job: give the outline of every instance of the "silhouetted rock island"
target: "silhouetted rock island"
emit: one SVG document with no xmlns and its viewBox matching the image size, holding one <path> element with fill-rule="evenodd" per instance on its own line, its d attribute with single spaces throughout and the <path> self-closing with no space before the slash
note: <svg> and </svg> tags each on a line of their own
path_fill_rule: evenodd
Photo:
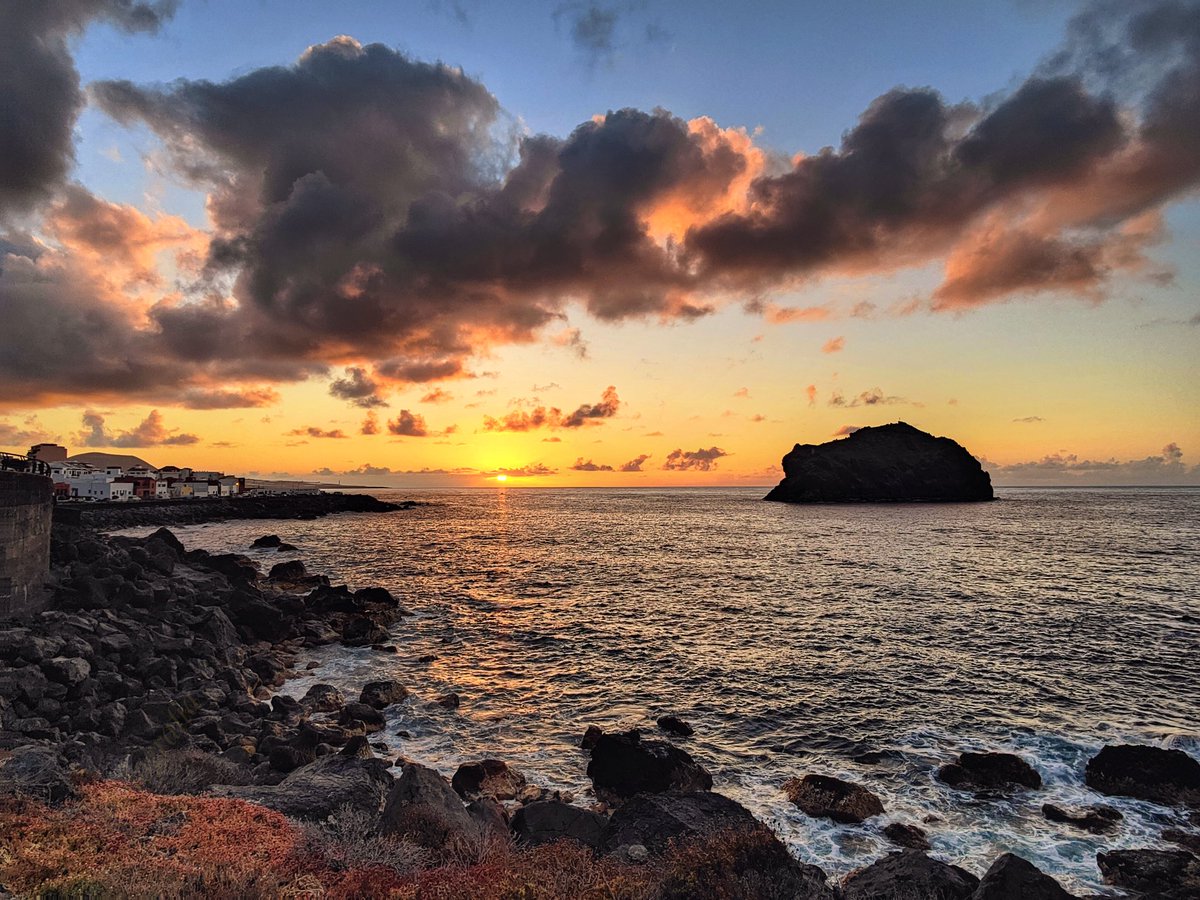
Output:
<svg viewBox="0 0 1200 900">
<path fill-rule="evenodd" d="M 933 436 L 903 422 L 862 428 L 845 438 L 818 445 L 798 444 L 783 458 L 784 478 L 767 496 L 766 500 L 788 502 L 848 502 L 859 501 L 892 502 L 915 501 L 938 502 L 980 501 L 994 499 L 990 477 L 967 450 L 950 438 Z"/>
</svg>

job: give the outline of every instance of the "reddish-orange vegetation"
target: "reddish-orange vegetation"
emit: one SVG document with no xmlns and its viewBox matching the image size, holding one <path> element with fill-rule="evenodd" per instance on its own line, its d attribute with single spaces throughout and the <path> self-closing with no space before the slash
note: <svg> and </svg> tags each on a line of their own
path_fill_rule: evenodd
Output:
<svg viewBox="0 0 1200 900">
<path fill-rule="evenodd" d="M 400 898 L 404 900 L 550 900 L 569 897 L 584 900 L 668 900 L 674 898 L 771 896 L 786 865 L 786 852 L 764 832 L 740 832 L 681 847 L 654 864 L 639 866 L 624 864 L 568 842 L 524 850 L 498 844 L 477 858 L 440 862 L 436 867 L 410 872 L 387 865 L 351 865 L 327 843 L 314 840 L 311 831 L 270 810 L 236 800 L 188 796 L 161 796 L 115 781 L 81 783 L 78 799 L 58 808 L 16 798 L 0 801 L 0 885 L 22 896 L 65 898 L 120 897 L 189 897 Z"/>
<path fill-rule="evenodd" d="M 304 831 L 276 812 L 235 800 L 150 794 L 122 783 L 104 781 L 81 785 L 79 801 L 54 809 L 24 799 L 0 802 L 0 884 L 20 894 L 72 897 L 111 896 L 359 896 L 364 872 L 335 872 L 324 859 L 311 855 Z M 383 870 L 369 873 L 386 896 L 395 874 Z"/>
</svg>

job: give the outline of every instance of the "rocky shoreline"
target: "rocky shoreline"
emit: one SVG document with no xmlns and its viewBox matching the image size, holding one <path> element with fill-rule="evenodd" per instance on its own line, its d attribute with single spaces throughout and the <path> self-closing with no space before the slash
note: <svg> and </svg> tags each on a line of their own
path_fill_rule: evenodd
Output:
<svg viewBox="0 0 1200 900">
<path fill-rule="evenodd" d="M 386 502 L 367 494 L 331 493 L 250 495 L 235 497 L 111 503 L 63 502 L 54 508 L 54 520 L 63 524 L 84 526 L 99 530 L 117 530 L 136 526 L 196 524 L 237 519 L 293 519 L 310 520 L 336 513 L 357 513 L 388 512 L 409 509 L 419 505 L 416 501 Z"/>
<path fill-rule="evenodd" d="M 394 655 L 388 636 L 408 614 L 400 599 L 379 587 L 349 588 L 308 572 L 298 559 L 275 564 L 265 575 L 247 556 L 188 550 L 165 528 L 143 538 L 102 536 L 87 528 L 57 523 L 52 547 L 54 608 L 25 622 L 0 623 L 0 798 L 22 796 L 53 806 L 78 802 L 81 772 L 136 782 L 156 794 L 186 794 L 245 801 L 277 811 L 301 823 L 360 822 L 373 839 L 401 841 L 438 866 L 480 846 L 548 847 L 565 841 L 626 871 L 648 872 L 692 845 L 707 847 L 692 883 L 629 896 L 700 896 L 701 869 L 717 865 L 731 896 L 861 900 L 919 897 L 992 900 L 1071 897 L 1056 881 L 1016 855 L 1004 854 L 981 877 L 933 858 L 919 823 L 892 821 L 883 830 L 899 849 L 834 884 L 820 868 L 794 858 L 774 833 L 737 802 L 713 790 L 713 777 L 686 750 L 659 736 L 589 729 L 579 748 L 594 794 L 584 801 L 536 787 L 501 759 L 482 759 L 459 767 L 451 779 L 394 751 L 383 712 L 409 693 L 398 681 L 373 681 L 349 698 L 330 685 L 316 684 L 298 701 L 275 691 L 304 668 L 304 651 L 334 642 Z M 1200 763 L 1179 750 L 1111 745 L 1088 762 L 1085 782 L 1098 792 L 1192 810 L 1193 825 L 1200 827 Z M 1098 854 L 1097 866 L 1105 881 L 1134 895 L 1179 900 L 1200 895 L 1200 837 L 1195 828 L 1162 835 L 1181 849 L 1115 850 Z M 963 793 L 964 802 L 983 802 L 1041 788 L 1043 778 L 1024 759 L 1008 753 L 965 753 L 941 766 L 933 776 Z M 883 802 L 870 788 L 809 771 L 786 783 L 785 796 L 806 815 L 848 824 L 888 815 Z M 1120 827 L 1120 814 L 1103 805 L 1072 811 L 1046 805 L 1044 816 L 1066 828 L 1102 835 Z M 689 724 L 667 715 L 657 724 L 665 735 L 690 734 Z M 711 850 L 717 846 L 735 848 L 727 859 Z M 270 534 L 254 545 L 279 546 Z"/>
</svg>

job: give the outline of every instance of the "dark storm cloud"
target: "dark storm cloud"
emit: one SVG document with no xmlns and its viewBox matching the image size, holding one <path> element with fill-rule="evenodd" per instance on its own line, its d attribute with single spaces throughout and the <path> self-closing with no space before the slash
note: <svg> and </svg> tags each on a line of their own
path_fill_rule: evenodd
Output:
<svg viewBox="0 0 1200 900">
<path fill-rule="evenodd" d="M 10 213 L 27 210 L 47 198 L 63 183 L 74 160 L 72 130 L 76 119 L 85 102 L 68 43 L 94 21 L 105 21 L 127 32 L 154 32 L 174 13 L 177 1 L 137 2 L 130 0 L 52 0 L 48 2 L 7 1 L 0 8 L 0 135 L 0 223 Z"/>
<path fill-rule="evenodd" d="M 384 407 L 389 404 L 379 395 L 380 385 L 368 375 L 362 367 L 347 367 L 342 378 L 334 380 L 330 385 L 329 391 L 332 396 L 342 399 L 362 408 Z"/>
<path fill-rule="evenodd" d="M 144 123 L 160 137 L 175 173 L 208 193 L 214 232 L 195 281 L 136 311 L 64 244 L 107 239 L 86 216 L 120 218 L 111 205 L 78 203 L 46 245 L 9 233 L 0 242 L 0 293 L 6 316 L 0 339 L 0 400 L 51 400 L 74 396 L 176 397 L 181 388 L 212 391 L 322 376 L 334 366 L 359 368 L 382 386 L 470 377 L 469 362 L 498 345 L 576 334 L 565 319 L 575 303 L 600 320 L 688 320 L 738 296 L 776 321 L 829 316 L 831 309 L 782 310 L 764 292 L 826 273 L 872 273 L 945 259 L 945 280 L 922 304 L 948 312 L 1044 291 L 1100 298 L 1111 279 L 1125 273 L 1158 277 L 1143 251 L 1162 234 L 1162 208 L 1200 184 L 1200 3 L 1097 4 L 1076 18 L 1067 48 L 1014 90 L 982 105 L 948 103 L 932 89 L 896 88 L 874 101 L 836 147 L 781 163 L 753 146 L 750 137 L 659 111 L 619 110 L 584 123 L 565 139 L 536 135 L 513 139 L 495 97 L 462 71 L 342 37 L 308 49 L 294 65 L 258 69 L 224 82 L 178 81 L 162 87 L 107 81 L 91 88 L 97 104 L 124 123 Z M 45 82 L 45 119 L 34 109 L 27 136 L 10 119 L 31 102 L 24 87 L 0 102 L 0 143 L 19 161 L 22 141 L 39 140 L 38 171 L 16 164 L 0 174 L 0 202 L 28 206 L 62 185 L 79 90 L 65 42 L 93 17 L 134 30 L 156 26 L 171 5 L 66 0 L 38 5 L 1 34 L 8 54 Z M 25 69 L 4 78 L 27 87 Z"/>
<path fill-rule="evenodd" d="M 747 214 L 729 214 L 691 231 L 687 242 L 701 265 L 714 276 L 729 275 L 755 283 L 832 267 L 894 265 L 946 249 L 975 218 L 1031 187 L 1070 183 L 1121 144 L 1122 130 L 1112 101 L 1089 95 L 1077 78 L 1034 78 L 988 113 L 963 105 L 949 105 L 930 89 L 896 89 L 877 99 L 843 139 L 841 148 L 802 158 L 784 175 L 762 177 L 751 187 L 756 207 Z"/>
<path fill-rule="evenodd" d="M 686 470 L 709 471 L 717 466 L 717 462 L 720 458 L 730 455 L 727 451 L 715 446 L 706 449 L 702 448 L 694 451 L 685 451 L 678 449 L 671 452 L 667 457 L 662 468 L 666 470 Z"/>
</svg>

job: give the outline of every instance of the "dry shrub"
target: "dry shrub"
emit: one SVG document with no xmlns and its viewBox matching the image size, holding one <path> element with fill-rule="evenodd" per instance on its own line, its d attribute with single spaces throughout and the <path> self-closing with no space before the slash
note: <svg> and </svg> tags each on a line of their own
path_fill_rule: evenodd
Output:
<svg viewBox="0 0 1200 900">
<path fill-rule="evenodd" d="M 410 881 L 400 886 L 395 896 L 409 900 L 563 900 L 652 900 L 654 895 L 648 870 L 625 866 L 613 860 L 596 856 L 590 849 L 571 842 L 565 841 L 529 849 L 520 849 L 499 844 L 492 857 L 470 866 L 445 866 L 419 873 Z"/>
<path fill-rule="evenodd" d="M 318 825 L 303 826 L 314 849 L 323 856 L 348 868 L 373 867 L 387 868 L 400 875 L 406 875 L 428 866 L 431 859 L 430 851 L 399 836 L 386 836 L 379 833 L 379 816 L 348 805 L 340 807 L 330 819 Z"/>
<path fill-rule="evenodd" d="M 171 750 L 151 753 L 133 767 L 133 780 L 155 794 L 172 795 L 191 795 L 203 793 L 215 785 L 245 785 L 251 782 L 251 773 L 247 768 L 215 755 L 196 750 Z"/>
</svg>

